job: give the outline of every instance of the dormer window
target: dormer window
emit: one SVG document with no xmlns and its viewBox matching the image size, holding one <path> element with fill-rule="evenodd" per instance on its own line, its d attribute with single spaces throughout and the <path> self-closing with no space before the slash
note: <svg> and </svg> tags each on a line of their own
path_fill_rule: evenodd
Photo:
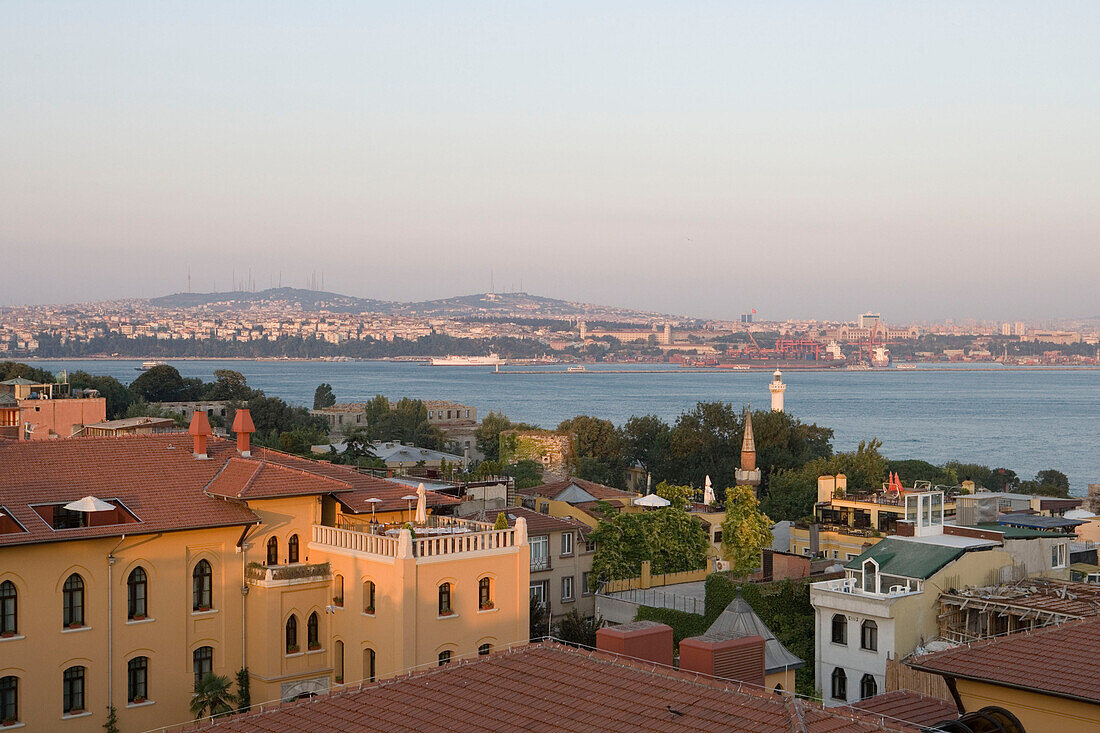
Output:
<svg viewBox="0 0 1100 733">
<path fill-rule="evenodd" d="M 63 503 L 34 505 L 30 507 L 54 530 L 63 530 L 133 523 L 139 521 L 118 499 L 104 501 L 91 496 L 78 501 Z"/>
</svg>

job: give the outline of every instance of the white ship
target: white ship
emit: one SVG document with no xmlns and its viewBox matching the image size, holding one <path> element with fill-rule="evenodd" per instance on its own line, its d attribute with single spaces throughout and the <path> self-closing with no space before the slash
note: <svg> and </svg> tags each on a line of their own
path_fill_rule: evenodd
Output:
<svg viewBox="0 0 1100 733">
<path fill-rule="evenodd" d="M 142 371 L 147 371 L 155 367 L 168 364 L 167 362 L 161 361 L 144 361 L 140 367 L 135 367 L 135 370 Z"/>
<path fill-rule="evenodd" d="M 872 354 L 871 361 L 872 366 L 877 367 L 884 367 L 890 365 L 890 353 L 888 349 L 884 347 L 875 347 Z"/>
<path fill-rule="evenodd" d="M 433 357 L 430 361 L 431 366 L 493 366 L 505 363 L 496 353 L 491 353 L 487 356 L 457 356 L 451 355 L 441 358 Z"/>
</svg>

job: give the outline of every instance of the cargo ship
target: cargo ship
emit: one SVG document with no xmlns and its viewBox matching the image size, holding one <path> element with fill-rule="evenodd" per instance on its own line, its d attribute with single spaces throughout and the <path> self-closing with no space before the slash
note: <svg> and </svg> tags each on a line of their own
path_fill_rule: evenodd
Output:
<svg viewBox="0 0 1100 733">
<path fill-rule="evenodd" d="M 494 366 L 506 363 L 495 353 L 491 353 L 487 356 L 461 356 L 449 355 L 445 357 L 434 357 L 430 359 L 431 366 Z"/>
</svg>

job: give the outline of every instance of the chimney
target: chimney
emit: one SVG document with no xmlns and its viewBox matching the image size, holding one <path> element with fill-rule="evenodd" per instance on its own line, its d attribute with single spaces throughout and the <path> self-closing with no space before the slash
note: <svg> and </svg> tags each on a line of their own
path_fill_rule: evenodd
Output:
<svg viewBox="0 0 1100 733">
<path fill-rule="evenodd" d="M 670 626 L 652 621 L 636 621 L 630 623 L 602 628 L 596 632 L 597 650 L 605 651 L 672 667 L 673 663 L 673 631 Z"/>
<path fill-rule="evenodd" d="M 194 456 L 198 459 L 207 459 L 207 442 L 208 436 L 212 435 L 212 430 L 205 412 L 196 410 L 193 414 L 188 430 L 188 433 L 193 436 L 194 444 Z"/>
<path fill-rule="evenodd" d="M 765 640 L 759 636 L 751 636 L 725 640 L 717 640 L 704 635 L 681 640 L 679 670 L 695 672 L 721 678 L 736 680 L 763 687 L 765 683 Z"/>
<path fill-rule="evenodd" d="M 236 433 L 237 445 L 237 450 L 242 457 L 250 457 L 250 435 L 256 430 L 248 408 L 240 408 L 236 412 L 232 426 L 232 430 Z"/>
</svg>

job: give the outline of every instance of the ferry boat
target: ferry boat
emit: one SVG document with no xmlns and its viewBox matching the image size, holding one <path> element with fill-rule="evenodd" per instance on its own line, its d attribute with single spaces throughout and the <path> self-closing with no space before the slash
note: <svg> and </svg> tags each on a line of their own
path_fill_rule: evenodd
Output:
<svg viewBox="0 0 1100 733">
<path fill-rule="evenodd" d="M 445 357 L 434 357 L 430 359 L 431 366 L 494 366 L 506 363 L 495 353 L 491 353 L 487 356 L 459 356 L 449 355 Z"/>
<path fill-rule="evenodd" d="M 152 369 L 155 367 L 168 364 L 164 361 L 144 361 L 140 367 L 135 367 L 135 370 L 142 371 L 147 371 Z"/>
<path fill-rule="evenodd" d="M 585 366 L 581 365 L 575 366 L 569 366 L 566 371 L 572 373 L 578 373 L 587 371 Z"/>
</svg>

